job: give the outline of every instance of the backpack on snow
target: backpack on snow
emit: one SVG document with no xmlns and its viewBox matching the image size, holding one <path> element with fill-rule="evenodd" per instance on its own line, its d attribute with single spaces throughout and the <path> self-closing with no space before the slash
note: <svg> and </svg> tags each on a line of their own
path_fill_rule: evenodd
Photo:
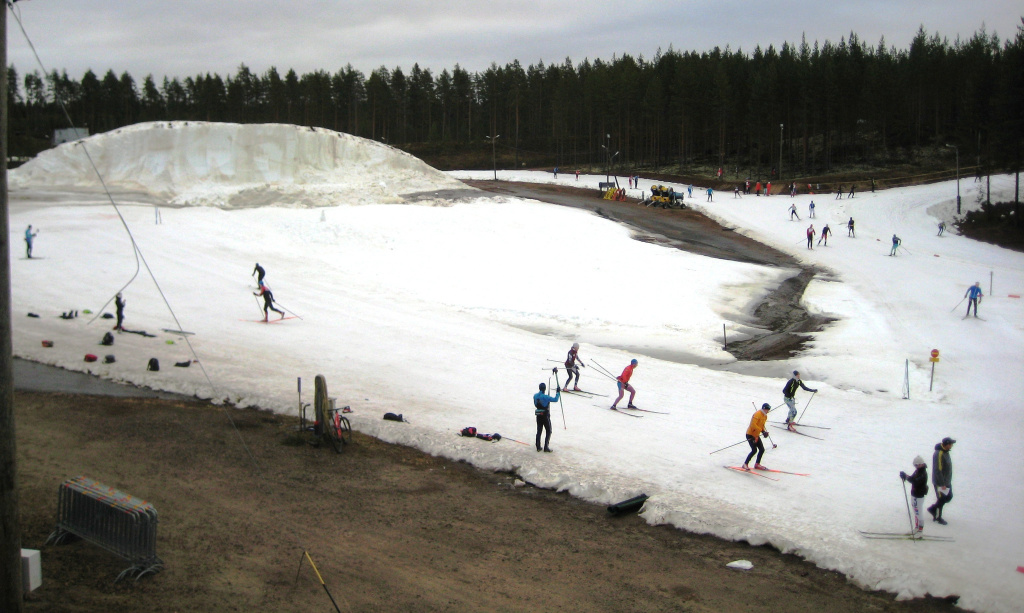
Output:
<svg viewBox="0 0 1024 613">
<path fill-rule="evenodd" d="M 476 437 L 484 440 L 497 442 L 501 440 L 501 435 L 497 433 L 489 434 L 477 433 Z"/>
<path fill-rule="evenodd" d="M 147 371 L 159 371 L 160 368 L 158 359 L 154 357 L 150 359 L 147 365 Z"/>
<path fill-rule="evenodd" d="M 465 437 L 473 437 L 477 436 L 477 429 L 474 427 L 467 427 L 461 430 L 461 435 Z"/>
<path fill-rule="evenodd" d="M 100 343 L 105 346 L 110 346 L 114 344 L 114 337 L 111 332 L 107 331 L 104 335 Z"/>
<path fill-rule="evenodd" d="M 389 412 L 384 414 L 383 419 L 393 421 L 403 422 L 405 421 L 402 414 L 397 414 Z M 347 408 L 349 407 L 344 407 Z"/>
</svg>

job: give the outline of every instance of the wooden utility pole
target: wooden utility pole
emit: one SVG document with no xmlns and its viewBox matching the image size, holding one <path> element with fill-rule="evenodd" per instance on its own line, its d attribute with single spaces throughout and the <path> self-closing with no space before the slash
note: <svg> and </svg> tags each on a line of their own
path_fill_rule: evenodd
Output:
<svg viewBox="0 0 1024 613">
<path fill-rule="evenodd" d="M 7 98 L 6 28 L 7 2 L 4 2 L 0 15 L 0 98 L 0 611 L 7 613 L 22 613 L 23 607 L 21 561 L 20 519 L 17 494 L 12 361 L 11 320 L 10 243 L 7 190 L 8 119 Z"/>
</svg>

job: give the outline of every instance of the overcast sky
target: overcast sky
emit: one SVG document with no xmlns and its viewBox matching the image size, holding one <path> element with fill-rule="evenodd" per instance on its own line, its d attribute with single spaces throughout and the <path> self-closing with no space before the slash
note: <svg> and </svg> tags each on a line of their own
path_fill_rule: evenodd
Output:
<svg viewBox="0 0 1024 613">
<path fill-rule="evenodd" d="M 763 0 L 615 1 L 489 0 L 378 0 L 369 2 L 297 0 L 20 0 L 14 5 L 47 70 L 66 70 L 76 80 L 89 68 L 100 76 L 112 69 L 117 75 L 127 70 L 139 83 L 145 75 L 186 77 L 202 73 L 234 74 L 242 62 L 259 75 L 274 65 L 282 74 L 292 67 L 300 74 L 319 69 L 334 72 L 349 63 L 366 74 L 380 66 L 409 68 L 416 63 L 437 73 L 458 64 L 471 71 L 482 70 L 493 62 L 502 65 L 517 59 L 523 64 L 606 59 L 626 53 L 651 57 L 658 48 L 702 51 L 725 46 L 746 51 L 799 40 L 837 42 L 852 31 L 874 47 L 883 35 L 887 45 L 906 49 L 919 26 L 950 39 L 970 37 L 983 26 L 1003 39 L 1014 36 L 1024 10 L 1021 0 Z M 21 75 L 39 68 L 14 17 L 8 13 L 8 60 Z"/>
</svg>

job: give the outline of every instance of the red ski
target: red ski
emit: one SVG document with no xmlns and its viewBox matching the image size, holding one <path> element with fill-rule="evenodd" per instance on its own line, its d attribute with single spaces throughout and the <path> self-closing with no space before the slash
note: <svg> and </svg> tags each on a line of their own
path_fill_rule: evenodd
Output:
<svg viewBox="0 0 1024 613">
<path fill-rule="evenodd" d="M 755 468 L 754 470 L 770 472 L 800 476 L 810 476 L 810 474 L 803 473 L 799 473 L 765 468 L 759 469 Z"/>
<path fill-rule="evenodd" d="M 259 323 L 270 324 L 277 323 L 281 321 L 293 319 L 298 318 L 295 316 L 287 316 L 287 317 L 268 320 L 239 320 L 242 321 L 247 321 L 255 323 Z"/>
<path fill-rule="evenodd" d="M 779 479 L 775 478 L 746 469 L 736 466 L 724 466 L 725 468 L 733 470 L 742 473 L 744 473 L 775 481 L 779 481 Z"/>
</svg>

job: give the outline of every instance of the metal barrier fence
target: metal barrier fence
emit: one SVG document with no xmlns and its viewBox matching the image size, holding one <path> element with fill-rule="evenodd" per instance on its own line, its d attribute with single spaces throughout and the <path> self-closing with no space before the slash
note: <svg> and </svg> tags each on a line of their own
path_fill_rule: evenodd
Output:
<svg viewBox="0 0 1024 613">
<path fill-rule="evenodd" d="M 156 534 L 158 521 L 156 509 L 149 503 L 85 477 L 80 476 L 62 482 L 58 492 L 58 511 L 57 526 L 45 543 L 58 545 L 78 537 L 102 548 L 130 562 L 131 566 L 120 573 L 115 582 L 127 577 L 134 577 L 136 581 L 147 574 L 159 572 L 163 567 L 163 563 L 156 555 Z"/>
</svg>

